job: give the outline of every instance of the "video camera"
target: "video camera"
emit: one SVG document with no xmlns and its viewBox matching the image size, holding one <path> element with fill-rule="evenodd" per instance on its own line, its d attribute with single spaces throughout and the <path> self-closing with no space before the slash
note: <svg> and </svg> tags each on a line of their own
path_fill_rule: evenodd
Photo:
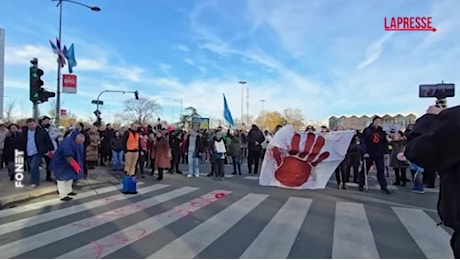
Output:
<svg viewBox="0 0 460 260">
<path fill-rule="evenodd" d="M 433 98 L 433 97 L 437 99 L 435 105 L 438 107 L 442 108 L 446 108 L 447 106 L 447 102 L 446 98 L 455 96 L 455 84 L 441 82 L 443 83 L 437 84 L 430 84 L 420 85 L 419 88 L 419 97 L 422 98 Z"/>
</svg>

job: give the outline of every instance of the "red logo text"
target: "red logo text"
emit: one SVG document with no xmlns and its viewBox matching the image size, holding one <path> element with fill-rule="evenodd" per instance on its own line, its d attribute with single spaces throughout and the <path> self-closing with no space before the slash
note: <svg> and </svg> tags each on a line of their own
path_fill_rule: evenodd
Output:
<svg viewBox="0 0 460 260">
<path fill-rule="evenodd" d="M 432 17 L 392 17 L 390 18 L 384 17 L 384 29 L 387 31 L 430 31 L 434 32 L 437 30 L 432 24 Z"/>
</svg>

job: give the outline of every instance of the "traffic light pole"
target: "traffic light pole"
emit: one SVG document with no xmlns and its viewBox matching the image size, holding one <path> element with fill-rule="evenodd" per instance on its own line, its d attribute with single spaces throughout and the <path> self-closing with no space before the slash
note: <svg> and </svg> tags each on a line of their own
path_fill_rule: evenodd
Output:
<svg viewBox="0 0 460 260">
<path fill-rule="evenodd" d="M 131 93 L 135 94 L 135 98 L 138 99 L 138 91 L 129 91 L 111 90 L 105 90 L 101 92 L 100 92 L 97 97 L 96 102 L 96 111 L 99 111 L 99 107 L 101 102 L 100 103 L 100 98 L 102 94 L 107 93 L 123 93 L 121 94 Z M 100 115 L 96 117 L 98 118 L 96 119 L 100 119 Z"/>
<path fill-rule="evenodd" d="M 38 104 L 34 102 L 33 105 L 33 117 L 36 122 L 38 122 L 39 113 L 38 108 Z"/>
</svg>

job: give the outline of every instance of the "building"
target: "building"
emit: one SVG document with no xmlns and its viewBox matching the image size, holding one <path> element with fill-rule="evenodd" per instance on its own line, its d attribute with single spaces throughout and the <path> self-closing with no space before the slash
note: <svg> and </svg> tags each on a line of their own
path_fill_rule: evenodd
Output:
<svg viewBox="0 0 460 260">
<path fill-rule="evenodd" d="M 5 32 L 1 27 L 0 29 L 0 118 L 3 118 L 4 106 L 4 75 L 5 71 L 4 68 L 5 40 Z"/>
<path fill-rule="evenodd" d="M 359 117 L 354 115 L 349 117 L 343 116 L 337 117 L 333 116 L 329 118 L 329 128 L 333 130 L 336 129 L 340 125 L 347 129 L 354 129 L 361 130 L 367 127 L 371 123 L 374 116 L 370 116 L 364 115 Z M 410 124 L 415 123 L 416 118 L 416 114 L 409 114 L 405 116 L 400 114 L 393 116 L 388 114 L 381 116 L 384 125 L 397 125 L 399 129 L 404 129 Z"/>
</svg>

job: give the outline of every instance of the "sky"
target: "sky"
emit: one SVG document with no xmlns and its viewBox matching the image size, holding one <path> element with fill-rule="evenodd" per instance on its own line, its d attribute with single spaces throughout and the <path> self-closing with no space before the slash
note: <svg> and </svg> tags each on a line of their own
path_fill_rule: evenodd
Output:
<svg viewBox="0 0 460 260">
<path fill-rule="evenodd" d="M 205 117 L 223 118 L 223 93 L 225 93 L 234 118 L 241 118 L 241 86 L 237 81 L 246 81 L 244 93 L 244 113 L 246 114 L 246 86 L 249 90 L 249 114 L 257 115 L 263 110 L 268 111 L 298 108 L 308 120 L 326 120 L 329 116 L 373 114 L 423 113 L 435 100 L 418 98 L 419 84 L 459 83 L 460 37 L 460 0 L 405 0 L 397 1 L 357 0 L 338 1 L 334 0 L 110 0 L 80 0 L 84 4 L 101 7 L 102 12 L 94 12 L 84 7 L 67 2 L 63 5 L 62 43 L 68 46 L 73 43 L 78 64 L 74 71 L 78 76 L 78 94 L 62 94 L 62 107 L 86 120 L 96 108 L 90 103 L 103 90 L 138 90 L 140 96 L 153 99 L 163 107 L 158 115 L 167 120 L 178 118 L 181 108 L 193 106 Z M 5 69 L 5 104 L 14 100 L 21 104 L 16 113 L 31 112 L 31 103 L 28 99 L 28 74 L 29 60 L 34 57 L 39 58 L 39 65 L 45 72 L 45 88 L 56 91 L 56 60 L 48 41 L 57 38 L 59 10 L 51 0 L 2 0 L 0 4 L 0 27 L 6 30 Z M 384 30 L 384 18 L 429 15 L 437 32 L 389 32 Z M 123 110 L 123 101 L 132 98 L 132 94 L 106 93 L 101 98 L 105 104 L 101 110 L 103 119 L 111 120 L 115 114 Z M 449 105 L 457 105 L 460 100 L 456 97 L 448 100 Z M 51 105 L 43 104 L 40 111 L 48 111 Z"/>
</svg>

